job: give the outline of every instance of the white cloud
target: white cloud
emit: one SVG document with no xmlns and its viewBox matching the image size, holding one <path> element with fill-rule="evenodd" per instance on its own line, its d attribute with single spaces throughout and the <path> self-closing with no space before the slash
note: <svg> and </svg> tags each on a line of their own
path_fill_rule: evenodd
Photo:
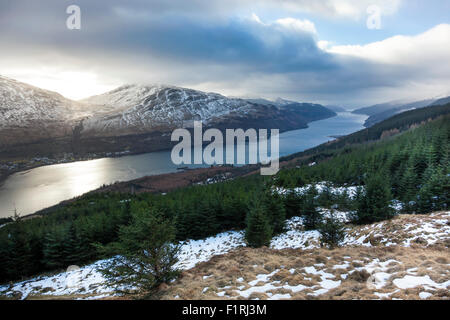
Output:
<svg viewBox="0 0 450 320">
<path fill-rule="evenodd" d="M 71 96 L 93 94 L 107 86 L 130 82 L 159 82 L 236 95 L 278 97 L 326 103 L 358 103 L 367 104 L 405 98 L 425 98 L 448 90 L 450 86 L 450 65 L 446 63 L 450 54 L 450 36 L 449 25 L 440 25 L 422 34 L 411 36 L 398 36 L 366 45 L 348 46 L 336 46 L 332 38 L 320 39 L 315 24 L 309 20 L 292 18 L 302 16 L 301 12 L 312 12 L 310 20 L 322 23 L 322 18 L 365 19 L 368 5 L 379 5 L 384 15 L 397 13 L 402 1 L 362 0 L 323 0 L 319 1 L 293 0 L 259 0 L 257 5 L 255 0 L 196 0 L 190 1 L 134 0 L 125 5 L 117 0 L 108 1 L 108 6 L 87 0 L 79 0 L 89 17 L 81 33 L 67 33 L 56 16 L 61 18 L 57 0 L 50 0 L 45 9 L 38 5 L 29 10 L 22 10 L 18 0 L 16 11 L 0 10 L 1 41 L 0 70 L 4 74 L 60 91 Z M 329 22 L 320 27 L 331 28 L 333 22 Z M 116 9 L 119 5 L 128 10 Z M 39 23 L 41 30 L 34 30 Z M 263 19 L 251 12 L 259 13 Z"/>
<path fill-rule="evenodd" d="M 299 0 L 266 0 L 269 4 L 280 6 L 290 10 L 301 12 L 305 12 L 322 15 L 330 17 L 345 18 L 358 19 L 367 16 L 367 8 L 372 5 L 375 5 L 379 7 L 383 15 L 391 15 L 396 13 L 402 4 L 402 0 L 325 0 L 321 1 Z"/>
<path fill-rule="evenodd" d="M 259 17 L 254 13 L 253 12 L 251 16 L 251 20 L 253 20 L 253 21 L 258 23 L 263 24 Z"/>
<path fill-rule="evenodd" d="M 327 51 L 327 49 L 331 46 L 331 42 L 329 41 L 324 40 L 320 40 L 317 42 L 317 46 L 322 50 Z"/>
<path fill-rule="evenodd" d="M 398 66 L 412 66 L 424 68 L 438 69 L 442 70 L 443 67 L 449 73 L 450 66 L 442 61 L 447 61 L 450 56 L 450 24 L 441 24 L 421 34 L 413 36 L 396 36 L 377 42 L 372 43 L 365 45 L 355 45 L 333 46 L 326 50 L 331 53 L 355 57 L 369 60 L 375 62 L 389 64 L 394 64 Z"/>
<path fill-rule="evenodd" d="M 315 34 L 317 33 L 314 23 L 308 20 L 302 20 L 291 18 L 282 18 L 284 19 L 280 19 L 276 20 L 276 23 L 281 26 L 287 29 L 298 32 L 305 32 Z"/>
<path fill-rule="evenodd" d="M 291 31 L 301 33 L 306 33 L 317 34 L 317 31 L 313 22 L 309 21 L 311 20 L 303 19 L 304 20 L 289 17 L 278 19 L 273 22 L 268 23 L 264 23 L 255 13 L 252 13 L 250 20 L 258 24 L 263 25 L 269 27 L 279 27 L 278 30 L 283 29 L 287 31 Z"/>
</svg>

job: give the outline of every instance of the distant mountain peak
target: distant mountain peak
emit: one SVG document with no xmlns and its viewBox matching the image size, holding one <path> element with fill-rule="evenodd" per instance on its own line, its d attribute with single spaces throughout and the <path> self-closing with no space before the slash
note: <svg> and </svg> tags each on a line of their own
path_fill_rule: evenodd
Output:
<svg viewBox="0 0 450 320">
<path fill-rule="evenodd" d="M 285 99 L 278 97 L 274 102 L 279 106 L 287 105 L 289 104 L 298 103 L 295 101 L 293 101 Z"/>
<path fill-rule="evenodd" d="M 229 98 L 217 93 L 210 93 L 164 84 L 126 84 L 108 92 L 78 101 L 69 100 L 58 94 L 30 86 L 0 76 L 0 112 L 3 116 L 0 120 L 0 145 L 13 145 L 19 143 L 40 141 L 44 144 L 49 143 L 56 137 L 66 137 L 70 142 L 63 145 L 60 150 L 86 150 L 87 146 L 84 139 L 88 139 L 92 153 L 101 150 L 129 149 L 134 147 L 145 150 L 163 142 L 167 145 L 168 134 L 174 129 L 184 127 L 185 123 L 194 120 L 201 120 L 205 127 L 212 127 L 221 129 L 232 128 L 278 129 L 282 131 L 305 128 L 308 122 L 335 116 L 333 112 L 319 105 L 297 103 L 283 99 L 277 99 L 277 102 L 253 101 L 235 98 Z M 111 138 L 110 142 L 104 142 L 103 138 Z"/>
</svg>

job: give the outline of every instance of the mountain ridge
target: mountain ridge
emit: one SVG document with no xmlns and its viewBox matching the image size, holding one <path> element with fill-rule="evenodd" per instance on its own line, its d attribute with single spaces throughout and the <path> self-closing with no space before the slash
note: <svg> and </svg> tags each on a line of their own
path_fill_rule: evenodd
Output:
<svg viewBox="0 0 450 320">
<path fill-rule="evenodd" d="M 444 105 L 450 101 L 450 97 L 445 97 L 443 98 L 435 98 L 427 99 L 416 101 L 396 101 L 379 104 L 368 107 L 357 109 L 351 112 L 357 114 L 365 114 L 369 116 L 363 125 L 367 128 L 372 126 L 384 120 L 401 113 L 411 110 L 429 107 L 439 105 Z"/>
<path fill-rule="evenodd" d="M 0 119 L 0 160 L 7 158 L 14 159 L 26 157 L 53 156 L 67 153 L 77 155 L 118 152 L 141 153 L 171 148 L 170 134 L 174 129 L 185 127 L 194 120 L 202 120 L 205 128 L 213 127 L 222 130 L 229 128 L 278 129 L 284 131 L 305 128 L 309 122 L 335 116 L 335 113 L 320 105 L 305 104 L 299 109 L 260 104 L 237 98 L 229 98 L 217 93 L 206 92 L 169 85 L 157 84 L 149 85 L 127 84 L 105 93 L 77 101 L 70 100 L 57 93 L 42 89 L 8 78 L 0 77 L 0 111 L 9 116 Z M 285 105 L 288 101 L 279 101 Z"/>
</svg>

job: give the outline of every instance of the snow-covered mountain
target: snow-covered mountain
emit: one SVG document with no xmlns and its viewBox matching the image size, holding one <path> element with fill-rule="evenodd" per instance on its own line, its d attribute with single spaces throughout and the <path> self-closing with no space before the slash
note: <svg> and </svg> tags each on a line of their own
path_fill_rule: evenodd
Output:
<svg viewBox="0 0 450 320">
<path fill-rule="evenodd" d="M 273 105 L 279 107 L 280 107 L 291 104 L 297 103 L 298 102 L 294 101 L 283 99 L 279 97 L 274 100 L 269 100 L 262 98 L 248 98 L 244 99 L 246 100 L 253 103 L 268 105 Z"/>
<path fill-rule="evenodd" d="M 65 98 L 58 93 L 38 88 L 9 78 L 0 76 L 0 146 L 19 142 L 24 143 L 41 139 L 66 135 L 77 121 L 89 115 L 89 113 L 83 104 Z"/>
<path fill-rule="evenodd" d="M 216 93 L 208 93 L 190 89 L 164 85 L 126 85 L 104 94 L 83 100 L 84 103 L 95 106 L 102 111 L 83 122 L 83 132 L 89 135 L 98 136 L 137 134 L 158 131 L 165 132 L 182 127 L 191 127 L 194 120 L 201 120 L 204 127 L 215 127 L 220 129 L 231 128 L 277 128 L 281 131 L 304 128 L 308 122 L 334 116 L 333 112 L 319 105 L 290 103 L 286 100 L 278 99 L 277 105 L 259 103 L 237 98 L 229 98 Z M 291 108 L 295 104 L 297 108 Z"/>
<path fill-rule="evenodd" d="M 276 128 L 283 131 L 305 128 L 309 122 L 334 116 L 333 112 L 319 105 L 299 104 L 297 106 L 264 104 L 236 98 L 229 98 L 216 93 L 208 93 L 195 90 L 166 85 L 124 85 L 112 91 L 80 101 L 73 101 L 64 97 L 57 93 L 41 89 L 4 77 L 0 77 L 0 154 L 0 158 L 20 158 L 24 156 L 44 156 L 69 152 L 76 154 L 129 151 L 130 152 L 145 152 L 170 148 L 170 134 L 175 128 L 192 127 L 193 120 L 202 120 L 204 127 L 213 127 L 221 129 L 246 128 Z"/>
<path fill-rule="evenodd" d="M 83 124 L 85 132 L 94 132 L 98 134 L 113 133 L 146 132 L 154 129 L 182 127 L 194 120 L 202 120 L 204 125 L 208 125 L 212 121 L 235 112 L 243 116 L 254 111 L 257 105 L 240 99 L 231 99 L 216 93 L 209 93 L 172 86 L 160 85 L 125 85 L 107 93 L 82 100 L 92 106 L 99 106 L 102 111 L 84 122 Z"/>
<path fill-rule="evenodd" d="M 44 124 L 48 121 L 72 120 L 87 115 L 82 112 L 81 104 L 70 100 L 55 92 L 42 89 L 8 78 L 0 76 L 0 112 L 2 116 L 0 123 L 0 129 L 9 127 L 20 126 L 18 127 L 31 125 L 35 120 Z"/>
</svg>

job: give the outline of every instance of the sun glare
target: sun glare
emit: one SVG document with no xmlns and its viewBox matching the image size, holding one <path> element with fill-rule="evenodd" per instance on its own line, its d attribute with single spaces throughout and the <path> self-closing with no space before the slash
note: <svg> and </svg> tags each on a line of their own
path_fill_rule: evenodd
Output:
<svg viewBox="0 0 450 320">
<path fill-rule="evenodd" d="M 115 88 L 121 84 L 106 84 L 101 81 L 96 74 L 88 72 L 76 72 L 72 71 L 56 72 L 41 72 L 37 73 L 26 70 L 22 70 L 18 72 L 11 72 L 6 75 L 12 78 L 40 88 L 57 92 L 67 98 L 77 100 L 106 92 Z"/>
</svg>

